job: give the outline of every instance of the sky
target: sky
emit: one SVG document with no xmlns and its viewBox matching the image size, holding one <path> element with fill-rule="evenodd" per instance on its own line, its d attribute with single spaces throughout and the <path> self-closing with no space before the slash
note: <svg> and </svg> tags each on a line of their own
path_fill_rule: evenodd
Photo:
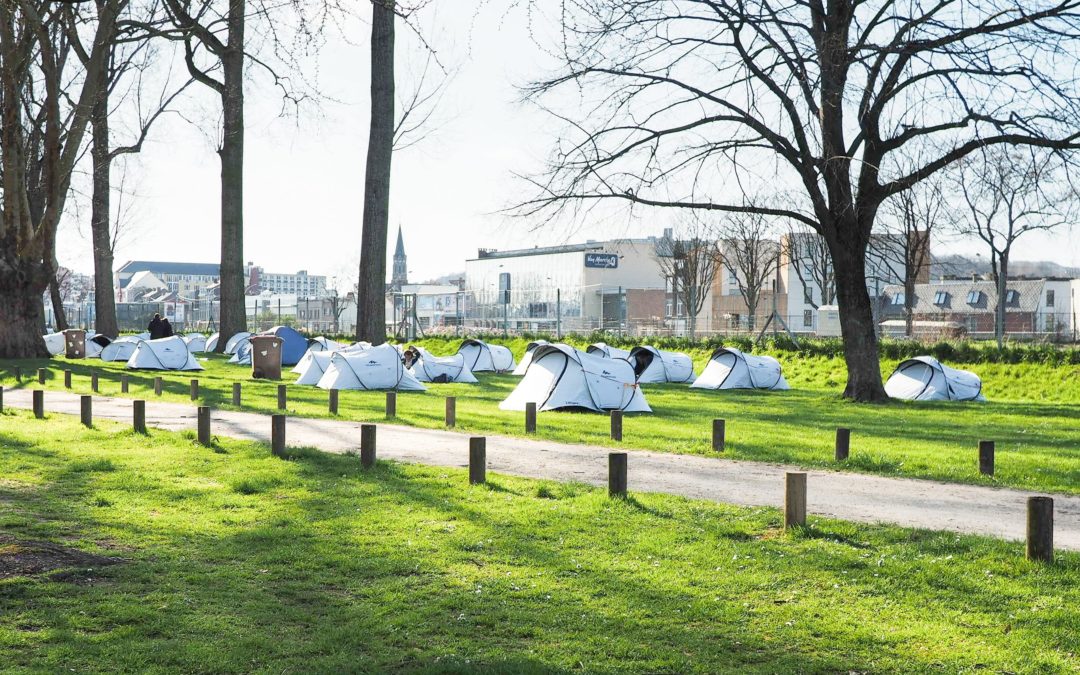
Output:
<svg viewBox="0 0 1080 675">
<path fill-rule="evenodd" d="M 466 258 L 476 257 L 477 248 L 520 248 L 582 240 L 658 234 L 672 222 L 672 215 L 662 211 L 638 213 L 636 218 L 610 218 L 550 226 L 505 215 L 502 211 L 531 194 L 521 176 L 538 173 L 563 124 L 521 98 L 521 86 L 550 72 L 555 65 L 542 46 L 552 44 L 551 26 L 519 10 L 505 12 L 492 4 L 462 13 L 460 1 L 436 3 L 437 15 L 424 16 L 424 33 L 452 74 L 423 141 L 394 155 L 389 242 L 391 255 L 398 225 L 403 229 L 411 281 L 421 281 L 464 270 Z M 307 271 L 352 281 L 358 264 L 368 115 L 368 26 L 358 21 L 347 28 L 348 36 L 330 35 L 316 60 L 307 65 L 307 77 L 317 81 L 321 102 L 282 117 L 281 99 L 257 72 L 247 87 L 245 158 L 245 258 L 271 272 Z M 219 119 L 214 99 L 196 88 L 178 115 L 161 118 L 141 152 L 126 164 L 127 214 L 116 257 L 117 266 L 134 259 L 217 262 L 219 258 L 219 167 L 214 129 Z M 58 250 L 59 263 L 81 272 L 91 273 L 88 213 L 77 196 L 62 229 Z M 1047 260 L 1080 267 L 1080 240 L 1066 231 L 1053 236 L 1038 234 L 1018 244 L 1014 259 Z M 399 25 L 398 55 L 399 91 L 408 90 L 425 58 L 416 38 Z M 974 242 L 952 241 L 934 251 L 973 254 L 981 250 Z"/>
</svg>

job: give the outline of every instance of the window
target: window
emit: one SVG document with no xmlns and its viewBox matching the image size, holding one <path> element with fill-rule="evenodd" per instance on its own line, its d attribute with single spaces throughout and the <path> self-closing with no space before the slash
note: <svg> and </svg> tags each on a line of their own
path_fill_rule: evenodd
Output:
<svg viewBox="0 0 1080 675">
<path fill-rule="evenodd" d="M 1006 290 L 1005 299 L 1006 304 L 1014 304 L 1018 303 L 1019 299 L 1019 292 L 1013 289 Z"/>
<path fill-rule="evenodd" d="M 1046 303 L 1045 303 L 1047 307 L 1055 307 L 1055 290 L 1047 290 L 1046 293 Z"/>
<path fill-rule="evenodd" d="M 980 303 L 982 299 L 982 292 L 977 290 L 971 290 L 967 295 L 967 300 L 966 300 L 969 305 L 976 305 Z"/>
<path fill-rule="evenodd" d="M 810 287 L 804 283 L 803 285 L 804 295 L 804 304 L 813 304 L 813 293 Z"/>
<path fill-rule="evenodd" d="M 813 327 L 813 310 L 803 310 L 803 327 L 809 328 Z"/>
<path fill-rule="evenodd" d="M 944 291 L 938 291 L 935 293 L 934 304 L 940 306 L 944 306 L 948 304 L 949 297 L 949 293 Z"/>
<path fill-rule="evenodd" d="M 905 294 L 902 292 L 898 292 L 893 296 L 892 301 L 892 305 L 897 306 L 901 306 L 905 304 Z"/>
<path fill-rule="evenodd" d="M 965 326 L 966 330 L 970 333 L 977 332 L 979 327 L 978 320 L 978 316 L 974 315 L 969 315 L 964 318 Z"/>
</svg>

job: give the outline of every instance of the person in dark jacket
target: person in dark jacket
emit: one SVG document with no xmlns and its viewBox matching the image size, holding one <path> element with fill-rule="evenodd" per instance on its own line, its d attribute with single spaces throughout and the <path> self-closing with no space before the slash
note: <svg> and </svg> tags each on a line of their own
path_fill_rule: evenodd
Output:
<svg viewBox="0 0 1080 675">
<path fill-rule="evenodd" d="M 171 324 L 167 318 L 162 319 L 161 329 L 162 333 L 161 337 L 171 337 L 175 334 L 171 325 Z"/>
<path fill-rule="evenodd" d="M 150 339 L 158 339 L 162 337 L 162 319 L 159 313 L 156 313 L 150 322 L 147 328 L 150 335 Z"/>
</svg>

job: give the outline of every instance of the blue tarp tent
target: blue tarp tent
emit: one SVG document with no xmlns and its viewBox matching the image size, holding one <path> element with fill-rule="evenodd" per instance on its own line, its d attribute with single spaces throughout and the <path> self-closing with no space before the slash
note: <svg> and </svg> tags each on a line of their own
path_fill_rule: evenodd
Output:
<svg viewBox="0 0 1080 675">
<path fill-rule="evenodd" d="M 272 335 L 282 339 L 281 362 L 282 366 L 292 366 L 297 364 L 307 351 L 309 346 L 308 339 L 291 327 L 285 326 L 277 326 L 258 334 L 260 335 Z"/>
</svg>

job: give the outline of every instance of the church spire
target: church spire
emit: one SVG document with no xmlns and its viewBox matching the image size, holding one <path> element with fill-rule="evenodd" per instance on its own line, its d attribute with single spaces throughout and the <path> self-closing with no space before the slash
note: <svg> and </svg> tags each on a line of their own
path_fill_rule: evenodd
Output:
<svg viewBox="0 0 1080 675">
<path fill-rule="evenodd" d="M 395 290 L 399 290 L 404 285 L 408 283 L 407 276 L 407 260 L 404 247 L 402 230 L 399 224 L 396 246 L 393 258 L 393 264 L 391 281 L 391 285 Z"/>
</svg>

